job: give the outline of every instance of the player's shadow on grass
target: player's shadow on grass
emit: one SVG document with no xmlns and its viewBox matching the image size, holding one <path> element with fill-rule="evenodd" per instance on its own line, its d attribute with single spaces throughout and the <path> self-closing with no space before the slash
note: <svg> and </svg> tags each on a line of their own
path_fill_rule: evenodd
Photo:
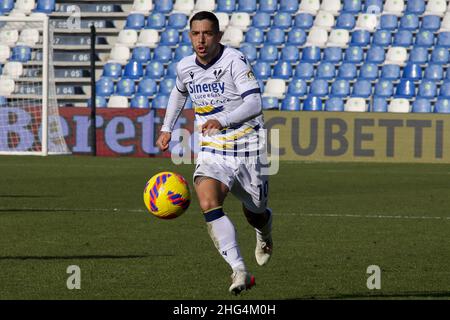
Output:
<svg viewBox="0 0 450 320">
<path fill-rule="evenodd" d="M 60 256 L 0 256 L 0 261 L 3 260 L 80 260 L 101 259 L 134 259 L 139 258 L 162 257 L 166 257 L 175 256 L 172 254 L 149 254 L 145 255 L 82 255 Z"/>
</svg>

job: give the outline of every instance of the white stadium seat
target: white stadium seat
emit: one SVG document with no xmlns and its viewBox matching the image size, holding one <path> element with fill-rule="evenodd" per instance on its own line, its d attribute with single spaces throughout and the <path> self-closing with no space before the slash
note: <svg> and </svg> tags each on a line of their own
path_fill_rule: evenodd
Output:
<svg viewBox="0 0 450 320">
<path fill-rule="evenodd" d="M 366 102 L 364 98 L 360 98 L 352 97 L 347 100 L 344 106 L 344 111 L 355 112 L 364 112 L 368 111 L 368 107 Z"/>
<path fill-rule="evenodd" d="M 35 8 L 36 4 L 34 0 L 18 0 L 15 2 L 15 6 L 14 9 L 15 9 L 26 14 L 30 14 L 33 9 Z"/>
<path fill-rule="evenodd" d="M 153 29 L 142 29 L 139 34 L 138 40 L 137 41 L 136 46 L 146 46 L 151 48 L 155 48 L 158 44 L 160 40 L 160 36 L 157 30 Z"/>
<path fill-rule="evenodd" d="M 110 57 L 109 61 L 110 60 L 114 62 L 117 62 L 123 65 L 125 65 L 130 57 L 130 50 L 127 46 L 121 45 L 115 45 L 111 50 Z"/>
<path fill-rule="evenodd" d="M 384 4 L 383 10 L 383 14 L 390 14 L 398 16 L 402 15 L 403 12 L 405 8 L 405 4 L 403 0 L 386 0 Z M 444 1 L 446 0 L 442 0 Z"/>
<path fill-rule="evenodd" d="M 5 63 L 8 59 L 10 57 L 11 51 L 8 45 L 0 44 L 0 63 Z"/>
<path fill-rule="evenodd" d="M 190 16 L 194 9 L 195 4 L 194 1 L 195 0 L 176 0 L 173 6 L 173 13 L 183 13 L 188 16 Z"/>
<path fill-rule="evenodd" d="M 17 29 L 14 29 L 10 30 L 1 30 L 0 33 L 0 43 L 6 45 L 11 46 L 9 47 L 15 46 L 15 45 L 19 38 L 19 34 Z"/>
<path fill-rule="evenodd" d="M 109 108 L 128 108 L 128 98 L 124 96 L 114 95 L 113 95 L 109 98 L 107 106 Z"/>
<path fill-rule="evenodd" d="M 441 26 L 439 31 L 444 31 L 442 32 L 450 31 L 450 12 L 448 11 L 447 11 L 444 16 L 441 23 Z"/>
<path fill-rule="evenodd" d="M 391 100 L 388 106 L 388 112 L 403 113 L 407 113 L 411 112 L 411 107 L 410 103 L 407 99 L 401 98 L 396 98 Z"/>
<path fill-rule="evenodd" d="M 225 30 L 222 37 L 222 43 L 236 48 L 240 46 L 241 43 L 244 39 L 243 31 L 241 29 L 234 27 L 230 26 L 225 29 Z"/>
<path fill-rule="evenodd" d="M 339 0 L 323 0 L 321 4 L 320 10 L 326 11 L 332 13 L 334 17 L 335 16 L 339 15 L 340 10 L 341 12 L 342 6 L 341 1 Z"/>
<path fill-rule="evenodd" d="M 407 51 L 405 47 L 390 47 L 387 52 L 386 57 L 385 64 L 391 64 L 404 65 L 408 57 Z"/>
<path fill-rule="evenodd" d="M 447 7 L 447 4 L 445 0 L 428 0 L 424 14 L 425 15 L 435 15 L 440 16 L 442 17 L 446 11 Z"/>
<path fill-rule="evenodd" d="M 39 31 L 36 29 L 23 29 L 20 33 L 18 41 L 18 43 L 26 45 L 31 47 L 38 43 L 40 38 Z"/>
<path fill-rule="evenodd" d="M 250 16 L 248 13 L 244 12 L 236 12 L 232 14 L 229 24 L 230 26 L 238 28 L 244 31 L 246 31 L 248 28 L 251 22 Z"/>
<path fill-rule="evenodd" d="M 194 7 L 194 11 L 214 11 L 216 6 L 215 0 L 197 0 Z M 216 14 L 217 16 L 217 13 Z"/>
<path fill-rule="evenodd" d="M 313 15 L 316 15 L 320 8 L 320 1 L 318 0 L 309 0 L 307 1 L 301 1 L 298 12 L 301 13 L 299 12 L 309 13 Z"/>
<path fill-rule="evenodd" d="M 3 67 L 3 76 L 6 76 L 12 79 L 16 79 L 22 76 L 23 74 L 23 66 L 21 62 L 18 62 L 15 61 L 11 62 L 7 62 Z"/>
<path fill-rule="evenodd" d="M 343 48 L 347 47 L 350 39 L 349 31 L 345 29 L 334 29 L 330 32 L 326 46 L 329 47 L 339 47 Z"/>
<path fill-rule="evenodd" d="M 219 27 L 222 32 L 228 27 L 230 21 L 229 16 L 227 13 L 223 12 L 217 12 L 216 14 L 215 12 L 217 19 L 218 17 L 219 23 Z"/>
<path fill-rule="evenodd" d="M 284 80 L 280 79 L 268 79 L 265 85 L 265 91 L 264 89 L 263 97 L 275 97 L 279 99 L 283 99 L 285 97 L 286 87 L 286 83 Z"/>
<path fill-rule="evenodd" d="M 125 46 L 129 47 L 133 47 L 137 41 L 138 39 L 137 31 L 132 29 L 125 29 L 120 31 L 117 40 L 117 44 L 125 45 Z"/>
<path fill-rule="evenodd" d="M 5 96 L 11 95 L 14 92 L 15 88 L 15 83 L 13 79 L 1 77 L 0 80 L 0 95 Z"/>
<path fill-rule="evenodd" d="M 134 0 L 131 10 L 131 12 L 135 12 L 147 14 L 153 9 L 153 1 L 151 0 Z"/>
<path fill-rule="evenodd" d="M 325 29 L 329 31 L 333 28 L 334 24 L 335 24 L 334 17 L 330 12 L 322 11 L 322 10 L 317 13 L 317 14 L 314 20 L 314 26 L 320 27 Z"/>
<path fill-rule="evenodd" d="M 367 30 L 371 32 L 375 31 L 378 25 L 377 15 L 373 14 L 363 13 L 364 14 L 359 14 L 357 19 L 356 26 L 357 29 Z"/>
<path fill-rule="evenodd" d="M 307 38 L 307 42 L 306 45 L 313 46 L 324 47 L 328 40 L 328 31 L 322 28 L 313 26 L 310 30 Z"/>
</svg>

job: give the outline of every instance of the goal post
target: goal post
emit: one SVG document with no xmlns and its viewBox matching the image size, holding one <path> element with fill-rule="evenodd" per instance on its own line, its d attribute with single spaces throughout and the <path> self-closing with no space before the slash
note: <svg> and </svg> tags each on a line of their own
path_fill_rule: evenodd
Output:
<svg viewBox="0 0 450 320">
<path fill-rule="evenodd" d="M 60 118 L 58 108 L 53 60 L 53 32 L 47 15 L 41 14 L 34 16 L 0 16 L 0 155 L 30 155 L 71 154 L 64 139 L 64 132 Z"/>
</svg>

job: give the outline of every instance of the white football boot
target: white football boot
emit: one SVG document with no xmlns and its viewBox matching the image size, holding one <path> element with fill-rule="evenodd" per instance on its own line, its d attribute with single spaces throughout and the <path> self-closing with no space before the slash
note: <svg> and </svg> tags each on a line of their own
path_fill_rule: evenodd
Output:
<svg viewBox="0 0 450 320">
<path fill-rule="evenodd" d="M 236 295 L 240 294 L 243 290 L 248 290 L 253 287 L 256 283 L 255 281 L 255 277 L 246 271 L 244 270 L 236 270 L 231 274 L 232 283 L 229 289 L 229 292 Z"/>
</svg>

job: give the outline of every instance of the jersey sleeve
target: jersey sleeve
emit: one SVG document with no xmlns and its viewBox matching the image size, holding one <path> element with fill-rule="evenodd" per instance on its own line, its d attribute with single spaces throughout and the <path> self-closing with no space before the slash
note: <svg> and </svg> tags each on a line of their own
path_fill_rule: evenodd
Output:
<svg viewBox="0 0 450 320">
<path fill-rule="evenodd" d="M 176 80 L 176 84 L 175 86 L 176 88 L 182 95 L 187 96 L 188 94 L 187 88 L 182 80 L 182 72 L 181 67 L 179 62 L 176 68 L 177 74 Z"/>
<path fill-rule="evenodd" d="M 238 91 L 243 99 L 247 96 L 251 94 L 257 93 L 261 93 L 258 82 L 255 77 L 251 67 L 248 61 L 244 55 L 240 55 L 238 59 L 233 60 L 232 68 L 231 70 L 231 74 Z"/>
</svg>

